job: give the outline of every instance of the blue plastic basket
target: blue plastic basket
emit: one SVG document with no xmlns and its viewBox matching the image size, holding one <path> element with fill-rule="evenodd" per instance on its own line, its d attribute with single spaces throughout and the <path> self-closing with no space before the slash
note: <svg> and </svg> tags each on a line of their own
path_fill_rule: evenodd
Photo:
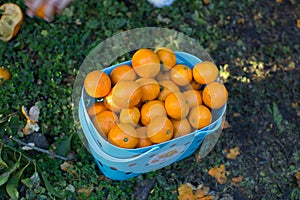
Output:
<svg viewBox="0 0 300 200">
<path fill-rule="evenodd" d="M 200 145 L 206 136 L 216 131 L 220 128 L 222 122 L 222 118 L 225 113 L 226 108 L 226 104 L 221 108 L 217 110 L 212 110 L 213 119 L 210 125 L 200 130 L 197 130 L 187 135 L 162 143 L 153 145 L 148 147 L 132 149 L 127 149 L 118 147 L 110 143 L 98 133 L 87 113 L 88 96 L 85 93 L 83 89 L 79 107 L 79 118 L 82 129 L 88 144 L 89 149 L 93 156 L 99 168 L 104 175 L 114 180 L 124 180 L 145 173 L 162 168 L 173 163 L 189 156 L 195 152 L 195 151 Z M 202 60 L 190 54 L 183 52 L 175 52 L 177 60 L 177 64 L 185 64 L 191 68 L 196 64 Z M 117 66 L 125 64 L 131 64 L 131 61 L 127 61 L 102 70 L 108 74 Z"/>
</svg>

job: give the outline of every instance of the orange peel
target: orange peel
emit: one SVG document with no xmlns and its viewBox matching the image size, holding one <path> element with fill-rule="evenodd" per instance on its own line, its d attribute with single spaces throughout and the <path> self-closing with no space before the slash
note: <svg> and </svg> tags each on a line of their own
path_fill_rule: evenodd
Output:
<svg viewBox="0 0 300 200">
<path fill-rule="evenodd" d="M 0 15 L 0 39 L 6 42 L 10 41 L 13 37 L 17 35 L 23 22 L 23 13 L 21 9 L 17 4 L 11 3 L 6 3 L 2 5 L 1 4 L 0 9 L 2 11 Z"/>
</svg>

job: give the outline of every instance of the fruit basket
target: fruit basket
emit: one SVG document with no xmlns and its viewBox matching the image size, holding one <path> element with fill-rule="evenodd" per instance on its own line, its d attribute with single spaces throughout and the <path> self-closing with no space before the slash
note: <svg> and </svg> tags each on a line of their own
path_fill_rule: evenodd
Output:
<svg viewBox="0 0 300 200">
<path fill-rule="evenodd" d="M 115 180 L 125 180 L 132 177 L 155 170 L 157 170 L 183 159 L 189 156 L 195 152 L 207 135 L 211 134 L 217 131 L 221 128 L 222 119 L 225 114 L 226 108 L 226 103 L 220 108 L 211 110 L 212 116 L 212 122 L 208 125 L 198 130 L 194 130 L 189 134 L 160 143 L 145 147 L 128 149 L 119 147 L 113 144 L 99 134 L 88 114 L 87 110 L 89 106 L 93 101 L 86 93 L 83 87 L 80 100 L 78 113 L 81 126 L 90 151 L 94 158 L 96 163 L 103 174 L 109 178 Z M 183 64 L 191 68 L 201 61 L 200 59 L 188 53 L 175 51 L 176 59 L 176 64 Z M 118 66 L 126 64 L 131 66 L 132 62 L 131 60 L 103 69 L 105 73 L 110 74 L 112 70 Z"/>
</svg>

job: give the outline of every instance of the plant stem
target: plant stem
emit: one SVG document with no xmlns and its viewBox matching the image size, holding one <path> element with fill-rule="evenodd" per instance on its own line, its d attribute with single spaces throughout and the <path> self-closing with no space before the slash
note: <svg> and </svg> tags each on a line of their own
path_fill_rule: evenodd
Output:
<svg viewBox="0 0 300 200">
<path fill-rule="evenodd" d="M 12 136 L 10 136 L 10 140 L 11 139 L 16 142 L 20 144 L 21 145 L 25 146 L 37 151 L 48 154 L 49 155 L 60 159 L 66 161 L 72 160 L 72 158 L 67 158 L 56 154 L 50 151 L 43 149 L 40 148 L 29 144 L 22 141 Z"/>
</svg>

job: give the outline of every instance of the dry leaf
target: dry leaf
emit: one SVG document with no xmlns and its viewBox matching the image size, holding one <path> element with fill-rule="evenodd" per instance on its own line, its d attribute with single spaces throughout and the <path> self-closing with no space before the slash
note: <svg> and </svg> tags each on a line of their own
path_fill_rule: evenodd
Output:
<svg viewBox="0 0 300 200">
<path fill-rule="evenodd" d="M 202 160 L 201 156 L 197 153 L 196 155 L 195 153 L 195 158 L 197 163 L 201 162 Z"/>
<path fill-rule="evenodd" d="M 226 129 L 231 127 L 231 126 L 227 120 L 225 120 L 223 124 L 223 129 Z"/>
<path fill-rule="evenodd" d="M 75 176 L 76 172 L 74 169 L 74 166 L 68 162 L 66 161 L 60 165 L 60 168 L 61 170 L 66 172 L 70 174 L 74 174 Z"/>
<path fill-rule="evenodd" d="M 22 113 L 25 117 L 27 120 L 27 122 L 25 126 L 22 130 L 22 132 L 25 134 L 23 135 L 28 135 L 34 132 L 39 130 L 39 128 L 38 124 L 37 124 L 40 112 L 40 110 L 38 106 L 37 105 L 30 107 L 29 113 L 27 110 L 23 105 L 22 108 Z"/>
<path fill-rule="evenodd" d="M 210 4 L 210 0 L 203 0 L 203 3 L 207 5 L 208 4 Z"/>
<path fill-rule="evenodd" d="M 22 111 L 23 116 L 24 115 L 26 119 L 30 121 L 30 118 L 28 114 L 27 110 L 23 105 L 21 109 Z"/>
<path fill-rule="evenodd" d="M 8 80 L 11 79 L 11 74 L 8 69 L 4 69 L 1 65 L 0 68 L 0 85 L 1 85 Z"/>
<path fill-rule="evenodd" d="M 28 135 L 34 132 L 39 130 L 39 127 L 37 123 L 34 123 L 29 120 L 27 120 L 27 122 L 25 126 L 22 130 L 22 133 L 23 131 L 24 135 Z"/>
<path fill-rule="evenodd" d="M 80 188 L 78 191 L 78 193 L 84 193 L 86 198 L 89 197 L 94 189 L 94 188 L 92 185 L 87 188 Z"/>
<path fill-rule="evenodd" d="M 292 108 L 296 109 L 297 107 L 298 109 L 298 102 L 294 102 L 291 104 Z"/>
<path fill-rule="evenodd" d="M 237 176 L 239 177 L 234 177 L 232 178 L 232 182 L 236 183 L 240 183 L 243 179 L 243 176 L 241 175 Z"/>
<path fill-rule="evenodd" d="M 234 177 L 231 179 L 232 183 L 232 185 L 237 185 L 243 180 L 243 176 L 241 175 L 237 176 L 239 177 Z"/>
<path fill-rule="evenodd" d="M 178 200 L 213 200 L 216 198 L 211 194 L 209 194 L 210 190 L 209 187 L 206 187 L 202 185 L 199 185 L 197 188 L 192 185 L 193 184 L 187 183 L 182 185 L 178 188 L 179 197 L 178 195 Z"/>
<path fill-rule="evenodd" d="M 243 18 L 241 18 L 237 20 L 237 24 L 244 24 L 245 23 L 245 19 Z"/>
<path fill-rule="evenodd" d="M 282 0 L 276 0 L 277 3 L 282 3 Z"/>
<path fill-rule="evenodd" d="M 207 195 L 207 196 L 200 198 L 196 198 L 196 200 L 212 200 L 217 199 L 212 195 Z"/>
<path fill-rule="evenodd" d="M 300 19 L 297 19 L 297 27 L 300 28 Z"/>
<path fill-rule="evenodd" d="M 225 165 L 223 164 L 221 165 L 219 166 L 221 167 L 216 166 L 212 168 L 208 171 L 208 174 L 212 176 L 217 179 L 218 183 L 223 184 L 225 184 L 227 181 L 227 177 L 225 176 L 229 174 L 229 172 L 225 170 Z"/>
<path fill-rule="evenodd" d="M 297 116 L 300 117 L 300 110 L 298 111 L 297 112 Z"/>
<path fill-rule="evenodd" d="M 40 110 L 38 106 L 36 105 L 35 105 L 31 107 L 29 111 L 29 113 L 28 113 L 26 108 L 23 105 L 22 108 L 22 112 L 24 116 L 25 116 L 27 120 L 32 121 L 30 122 L 34 123 L 38 122 L 39 114 L 40 114 Z"/>
<path fill-rule="evenodd" d="M 299 189 L 300 187 L 300 171 L 296 173 L 295 176 L 297 181 L 298 187 Z"/>
<path fill-rule="evenodd" d="M 36 105 L 34 106 L 32 106 L 29 111 L 29 117 L 32 122 L 37 122 L 39 117 L 40 111 L 39 107 Z"/>
<path fill-rule="evenodd" d="M 184 184 L 179 187 L 178 190 L 179 195 L 178 196 L 178 200 L 193 200 L 194 198 L 193 190 L 189 183 L 185 184 Z"/>
<path fill-rule="evenodd" d="M 196 190 L 194 194 L 194 198 L 197 200 L 213 200 L 216 198 L 213 195 L 209 194 L 210 190 L 210 188 L 208 187 L 204 187 L 203 185 L 199 185 Z"/>
<path fill-rule="evenodd" d="M 239 149 L 240 151 L 239 147 L 234 147 L 236 148 L 231 148 L 229 152 L 226 157 L 229 159 L 236 159 L 237 157 L 240 153 Z"/>
<path fill-rule="evenodd" d="M 234 117 L 240 117 L 241 115 L 239 113 L 235 112 L 233 114 Z"/>
</svg>

